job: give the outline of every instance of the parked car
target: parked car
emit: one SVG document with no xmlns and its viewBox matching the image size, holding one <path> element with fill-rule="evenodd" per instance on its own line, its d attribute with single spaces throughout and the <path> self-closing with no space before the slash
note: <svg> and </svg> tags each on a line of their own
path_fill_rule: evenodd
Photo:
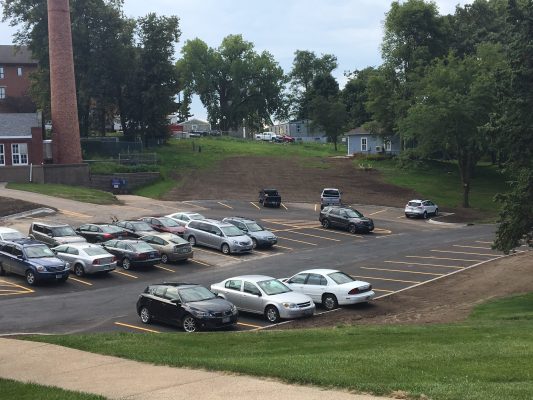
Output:
<svg viewBox="0 0 533 400">
<path fill-rule="evenodd" d="M 119 240 L 113 239 L 102 244 L 102 247 L 110 253 L 116 256 L 119 264 L 126 270 L 128 270 L 133 267 L 142 266 L 152 266 L 161 261 L 161 258 L 159 252 L 147 243 L 141 240 Z"/>
<path fill-rule="evenodd" d="M 186 260 L 193 257 L 193 252 L 191 244 L 186 240 L 172 233 L 156 233 L 158 234 L 144 236 L 140 238 L 155 249 L 159 251 L 161 255 L 161 262 L 165 263 Z"/>
<path fill-rule="evenodd" d="M 98 242 L 102 242 L 113 239 L 119 239 L 127 237 L 127 232 L 123 229 L 115 225 L 105 224 L 84 224 L 79 227 L 75 230 L 77 234 L 85 238 L 89 242 L 94 243 Z"/>
<path fill-rule="evenodd" d="M 29 239 L 25 239 L 14 242 L 4 241 L 0 242 L 0 276 L 9 273 L 24 276 L 28 285 L 32 286 L 42 281 L 55 281 L 64 282 L 68 279 L 69 273 L 69 263 L 57 258 L 50 248 L 44 244 L 35 240 Z"/>
<path fill-rule="evenodd" d="M 236 217 L 227 217 L 221 221 L 230 223 L 234 225 L 242 231 L 252 239 L 253 247 L 271 247 L 277 243 L 277 237 L 271 232 L 267 230 L 255 221 L 244 217 L 234 216 Z"/>
<path fill-rule="evenodd" d="M 85 238 L 76 234 L 76 233 L 72 227 L 66 224 L 62 224 L 41 222 L 32 222 L 29 229 L 29 237 L 46 244 L 50 247 L 54 247 L 66 243 L 87 242 Z"/>
<path fill-rule="evenodd" d="M 337 308 L 340 305 L 348 305 L 371 301 L 375 297 L 375 293 L 372 289 L 372 285 L 367 282 L 356 280 L 344 272 L 332 269 L 312 269 L 300 272 L 289 278 L 282 280 L 293 290 L 308 295 L 316 303 L 320 303 L 325 309 L 330 310 Z"/>
<path fill-rule="evenodd" d="M 200 285 L 184 283 L 163 283 L 148 286 L 139 297 L 136 308 L 142 322 L 147 324 L 154 320 L 180 326 L 187 332 L 194 332 L 200 329 L 214 329 L 232 326 L 238 322 L 238 312 L 236 307 L 228 301 L 218 297 L 206 288 Z"/>
<path fill-rule="evenodd" d="M 235 226 L 227 222 L 223 222 L 209 219 L 195 220 L 188 223 L 183 237 L 193 246 L 200 245 L 217 249 L 221 251 L 225 254 L 249 252 L 253 250 L 253 244 L 251 238 Z"/>
<path fill-rule="evenodd" d="M 0 227 L 0 240 L 6 240 L 10 241 L 28 238 L 25 236 L 20 232 L 14 229 L 5 227 Z"/>
<path fill-rule="evenodd" d="M 177 213 L 170 214 L 166 216 L 172 219 L 182 226 L 186 226 L 190 221 L 195 220 L 201 220 L 206 218 L 202 215 L 198 213 L 192 212 L 179 212 Z"/>
<path fill-rule="evenodd" d="M 174 219 L 167 217 L 144 217 L 140 219 L 147 223 L 155 230 L 159 232 L 166 232 L 181 236 L 182 236 L 185 231 L 185 227 L 176 222 Z"/>
<path fill-rule="evenodd" d="M 341 199 L 342 192 L 339 189 L 335 188 L 325 188 L 322 190 L 321 197 L 321 209 L 322 209 L 327 206 L 332 205 L 340 206 L 342 204 Z"/>
<path fill-rule="evenodd" d="M 117 221 L 113 224 L 120 228 L 127 233 L 128 238 L 139 238 L 146 235 L 151 234 L 157 233 L 157 231 L 152 228 L 149 224 L 143 221 L 135 220 L 124 220 L 120 221 Z"/>
<path fill-rule="evenodd" d="M 407 218 L 412 217 L 421 217 L 427 219 L 429 215 L 437 216 L 439 212 L 438 205 L 429 200 L 411 200 L 406 204 L 405 209 L 405 215 Z"/>
<path fill-rule="evenodd" d="M 352 208 L 348 207 L 329 206 L 320 211 L 319 220 L 323 227 L 327 229 L 334 227 L 348 230 L 351 233 L 361 232 L 368 233 L 374 230 L 374 224 L 371 218 L 364 217 L 362 213 Z"/>
<path fill-rule="evenodd" d="M 87 243 L 73 243 L 71 244 L 65 244 L 52 248 L 57 257 L 69 263 L 70 265 L 70 270 L 75 273 L 76 276 L 81 277 L 87 274 L 92 274 L 102 272 L 108 273 L 116 269 L 117 262 L 116 257 L 98 245 Z"/>
<path fill-rule="evenodd" d="M 315 310 L 315 306 L 311 298 L 304 294 L 295 292 L 282 282 L 269 276 L 257 275 L 245 275 L 227 279 L 219 283 L 211 285 L 211 291 L 233 303 L 239 310 L 264 315 L 269 322 L 275 323 L 282 319 L 298 318 L 313 315 Z"/>
<path fill-rule="evenodd" d="M 259 191 L 259 203 L 265 206 L 280 207 L 281 203 L 281 197 L 276 189 L 263 189 Z"/>
<path fill-rule="evenodd" d="M 280 135 L 279 135 L 272 139 L 272 141 L 274 141 L 278 143 L 291 143 L 295 142 L 295 138 L 284 134 Z"/>
</svg>

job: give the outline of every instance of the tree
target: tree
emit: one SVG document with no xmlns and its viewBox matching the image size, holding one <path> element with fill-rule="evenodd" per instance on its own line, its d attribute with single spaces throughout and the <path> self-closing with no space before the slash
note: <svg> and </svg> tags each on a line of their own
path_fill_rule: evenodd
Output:
<svg viewBox="0 0 533 400">
<path fill-rule="evenodd" d="M 342 99 L 347 111 L 347 123 L 354 128 L 362 126 L 365 123 L 371 120 L 371 115 L 366 106 L 368 99 L 368 91 L 369 81 L 376 71 L 373 67 L 369 67 L 362 70 L 357 70 L 347 74 L 346 75 L 349 79 L 342 91 Z"/>
<path fill-rule="evenodd" d="M 222 44 L 216 49 L 210 48 L 200 39 L 188 40 L 182 49 L 182 58 L 175 65 L 182 75 L 188 90 L 198 94 L 202 103 L 206 107 L 211 124 L 224 131 L 240 127 L 244 123 L 249 127 L 259 130 L 266 124 L 271 122 L 271 117 L 283 112 L 283 101 L 282 90 L 285 83 L 285 78 L 282 70 L 271 54 L 265 51 L 259 54 L 255 51 L 252 43 L 243 40 L 242 35 L 229 35 L 223 39 Z"/>
</svg>

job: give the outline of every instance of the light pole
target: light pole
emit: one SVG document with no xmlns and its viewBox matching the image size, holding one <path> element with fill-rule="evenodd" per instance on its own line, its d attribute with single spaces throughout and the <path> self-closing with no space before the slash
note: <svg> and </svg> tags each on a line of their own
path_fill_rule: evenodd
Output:
<svg viewBox="0 0 533 400">
<path fill-rule="evenodd" d="M 243 117 L 243 139 L 246 139 L 246 131 L 245 124 L 245 120 Z"/>
</svg>

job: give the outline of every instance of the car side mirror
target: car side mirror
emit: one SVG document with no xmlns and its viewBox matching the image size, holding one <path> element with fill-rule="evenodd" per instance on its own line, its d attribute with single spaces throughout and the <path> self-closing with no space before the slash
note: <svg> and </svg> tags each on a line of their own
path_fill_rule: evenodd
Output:
<svg viewBox="0 0 533 400">
<path fill-rule="evenodd" d="M 171 303 L 175 304 L 177 306 L 181 306 L 182 303 L 181 302 L 179 299 L 174 299 L 170 301 L 172 302 Z"/>
<path fill-rule="evenodd" d="M 261 292 L 256 292 L 258 293 L 253 293 L 258 297 L 262 297 L 262 296 Z"/>
</svg>

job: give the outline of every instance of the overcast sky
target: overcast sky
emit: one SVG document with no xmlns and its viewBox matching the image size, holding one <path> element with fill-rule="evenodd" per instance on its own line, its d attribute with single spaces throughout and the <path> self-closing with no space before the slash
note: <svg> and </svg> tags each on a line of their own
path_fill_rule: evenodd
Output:
<svg viewBox="0 0 533 400">
<path fill-rule="evenodd" d="M 161 15 L 177 15 L 180 19 L 180 29 L 182 33 L 176 52 L 176 58 L 180 56 L 181 45 L 188 39 L 200 38 L 211 47 L 218 47 L 224 37 L 230 34 L 242 34 L 244 39 L 253 43 L 257 52 L 265 50 L 270 52 L 286 72 L 290 72 L 295 50 L 306 50 L 313 51 L 319 56 L 326 53 L 335 55 L 338 59 L 338 69 L 333 72 L 342 87 L 345 82 L 343 72 L 381 64 L 380 45 L 383 34 L 383 23 L 385 14 L 390 8 L 391 0 L 276 0 L 263 1 L 251 0 L 125 0 L 124 9 L 126 15 L 136 17 L 152 12 Z M 449 0 L 435 0 L 441 14 L 453 13 L 457 4 L 463 5 L 471 1 Z M 10 44 L 15 28 L 9 27 L 7 23 L 0 23 L 0 44 Z M 206 119 L 206 113 L 197 98 L 191 107 L 195 118 Z"/>
</svg>

